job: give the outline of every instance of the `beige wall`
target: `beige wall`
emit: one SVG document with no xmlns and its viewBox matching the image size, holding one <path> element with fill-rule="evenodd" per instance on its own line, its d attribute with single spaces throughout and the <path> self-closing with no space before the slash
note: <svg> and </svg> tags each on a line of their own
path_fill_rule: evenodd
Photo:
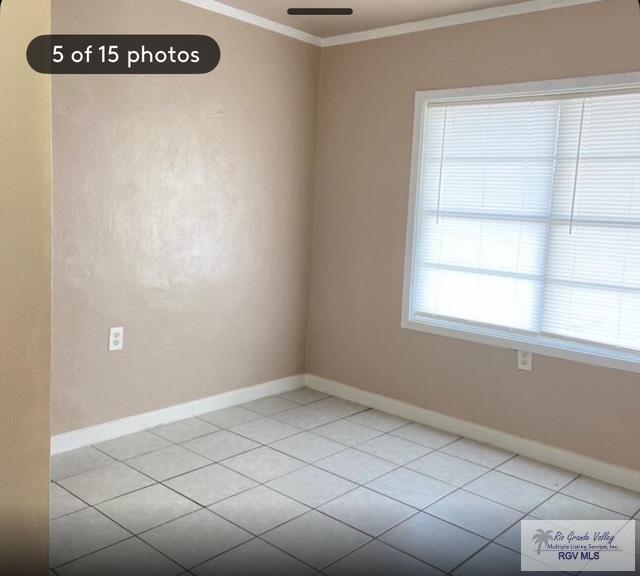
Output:
<svg viewBox="0 0 640 576">
<path fill-rule="evenodd" d="M 518 372 L 513 351 L 405 330 L 400 327 L 414 91 L 635 71 L 640 69 L 640 16 L 636 0 L 612 0 L 604 2 L 436 30 L 376 41 L 324 49 L 322 59 L 310 329 L 309 372 L 450 415 L 640 470 L 640 450 L 637 445 L 640 398 L 640 376 L 536 355 L 533 373 Z"/>
<path fill-rule="evenodd" d="M 305 366 L 310 240 L 319 49 L 309 45 L 173 0 L 53 0 L 53 26 L 56 33 L 187 33 L 212 35 L 220 45 L 223 59 L 216 70 L 204 76 L 57 76 L 54 80 L 54 207 L 52 433 L 55 434 L 303 372 Z M 125 326 L 124 352 L 106 352 L 109 326 Z"/>
<path fill-rule="evenodd" d="M 0 9 L 0 324 L 0 488 L 0 572 L 8 574 L 46 574 L 48 562 L 49 392 L 50 286 L 50 205 L 51 84 L 49 77 L 38 75 L 29 68 L 25 58 L 26 47 L 33 37 L 50 32 L 50 9 L 48 0 L 5 0 Z"/>
<path fill-rule="evenodd" d="M 52 430 L 54 434 L 297 373 L 305 370 L 471 421 L 631 467 L 640 468 L 640 453 L 632 443 L 640 400 L 640 376 L 536 355 L 533 373 L 517 372 L 514 352 L 400 329 L 400 319 L 414 91 L 640 70 L 640 18 L 635 0 L 615 0 L 325 49 L 321 65 L 308 355 L 305 361 L 319 49 L 173 0 L 121 0 L 107 5 L 98 0 L 54 0 L 54 29 L 61 33 L 201 33 L 215 36 L 223 49 L 220 67 L 206 76 L 59 76 L 54 79 L 54 293 Z M 106 352 L 108 327 L 125 325 L 125 352 Z"/>
</svg>

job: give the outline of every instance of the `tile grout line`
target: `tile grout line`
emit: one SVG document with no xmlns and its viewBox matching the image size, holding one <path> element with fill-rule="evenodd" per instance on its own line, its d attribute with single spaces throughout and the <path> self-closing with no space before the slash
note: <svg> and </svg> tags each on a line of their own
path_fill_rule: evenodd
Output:
<svg viewBox="0 0 640 576">
<path fill-rule="evenodd" d="M 85 474 L 116 463 L 124 464 L 134 471 L 144 476 L 150 480 L 155 484 L 161 484 L 171 489 L 175 492 L 184 497 L 183 494 L 163 484 L 169 481 L 203 469 L 216 464 L 261 485 L 266 484 L 239 472 L 224 464 L 224 461 L 246 454 L 263 447 L 270 448 L 289 457 L 296 459 L 303 465 L 299 468 L 306 466 L 312 466 L 314 463 L 308 463 L 270 446 L 269 444 L 261 444 L 225 458 L 221 460 L 215 460 L 180 444 L 169 440 L 171 445 L 145 452 L 127 459 L 120 460 L 105 452 L 95 445 L 90 446 L 114 461 L 104 466 L 65 478 L 66 479 Z M 179 446 L 192 453 L 208 460 L 207 464 L 162 480 L 158 480 L 152 477 L 130 464 L 129 460 L 157 452 L 173 446 Z M 63 486 L 57 481 L 51 480 L 50 482 L 57 484 L 62 489 L 76 497 L 89 507 L 94 507 L 143 490 L 152 486 L 153 484 L 148 486 L 125 492 L 117 496 L 96 503 L 95 505 L 89 504 L 77 496 L 72 492 Z M 288 474 L 292 471 L 286 472 L 267 481 L 270 482 Z M 350 447 L 338 442 L 336 442 L 346 447 L 335 454 L 340 453 L 349 449 Z M 341 477 L 329 471 L 323 470 L 339 478 Z M 281 440 L 292 437 L 300 433 L 299 432 L 291 436 L 286 437 Z M 229 429 L 222 429 L 212 433 L 225 430 L 230 431 Z M 72 512 L 58 517 L 74 513 Z M 191 441 L 186 439 L 185 443 Z M 194 501 L 197 505 L 202 505 Z M 279 439 L 273 442 L 279 442 Z"/>
<path fill-rule="evenodd" d="M 525 518 L 530 515 L 544 504 L 559 494 L 570 498 L 574 498 L 561 492 L 583 475 L 577 475 L 577 476 L 564 485 L 552 491 L 553 493 L 528 512 L 519 520 L 503 531 L 494 538 L 488 544 L 468 558 L 463 562 L 454 568 L 451 572 L 453 572 L 459 568 L 480 552 L 490 544 L 495 544 L 520 555 L 521 556 L 521 551 L 517 552 L 496 540 L 519 523 Z M 577 498 L 573 499 L 613 512 L 614 511 Z M 580 574 L 584 570 L 580 570 L 575 574 Z M 510 460 L 518 456 L 517 454 Z"/>
<path fill-rule="evenodd" d="M 347 494 L 356 490 L 361 487 L 363 488 L 370 489 L 366 485 L 356 482 L 352 482 L 356 485 L 353 489 L 347 491 L 347 492 L 343 493 L 328 501 L 323 503 L 316 507 L 311 507 L 285 494 L 283 495 L 311 509 L 307 513 L 310 511 L 316 511 L 320 513 L 329 518 L 331 518 L 350 528 L 354 528 L 342 521 L 341 521 L 334 518 L 329 515 L 318 509 L 320 505 L 321 507 Z M 206 509 L 215 514 L 215 512 L 209 509 L 208 506 L 205 506 L 178 492 L 169 486 L 164 485 L 162 481 L 158 481 L 139 471 L 128 464 L 126 460 L 118 461 L 128 466 L 132 469 L 137 471 L 144 475 L 154 482 L 152 485 L 132 491 L 109 500 L 110 501 L 118 498 L 122 496 L 129 495 L 138 491 L 143 490 L 152 486 L 156 484 L 160 484 L 182 496 L 193 502 L 201 508 L 199 509 Z M 378 478 L 404 467 L 402 465 L 398 465 L 395 463 L 389 462 L 395 466 L 394 468 L 368 481 L 368 483 L 373 481 Z M 161 526 L 193 513 L 197 511 L 193 511 L 186 514 L 168 521 L 159 525 L 144 531 L 139 534 L 143 534 Z M 249 488 L 236 494 L 232 495 L 217 502 L 212 503 L 210 506 L 212 506 L 218 503 L 234 497 L 252 489 L 253 488 Z M 417 508 L 413 506 L 409 505 L 412 509 L 416 510 L 415 514 L 411 515 L 403 520 L 406 521 L 423 511 L 424 509 Z M 458 490 L 454 486 L 454 490 L 428 504 L 427 507 L 448 496 Z M 373 537 L 373 538 L 369 535 L 356 528 L 354 529 L 366 535 L 369 539 L 364 545 L 368 543 L 373 539 L 378 539 L 378 537 Z M 246 451 L 245 451 L 233 456 L 231 456 L 227 459 L 243 454 L 245 454 L 257 449 L 258 448 L 252 448 Z M 325 472 L 327 472 L 339 478 L 343 478 L 340 476 L 335 474 L 330 471 L 324 470 L 318 467 L 314 466 L 316 468 Z M 275 530 L 276 528 L 285 524 L 295 519 L 295 518 L 282 523 L 278 526 L 272 528 L 271 530 Z M 221 461 L 216 462 L 212 461 L 213 464 L 218 464 L 228 469 Z M 391 497 L 391 499 L 407 506 L 407 503 L 396 499 Z M 264 483 L 260 483 L 258 484 L 264 486 L 268 489 L 272 489 Z M 240 526 L 232 522 L 232 523 L 248 533 L 245 529 Z M 345 420 L 350 416 L 346 416 L 338 420 Z M 385 533 L 402 522 L 399 523 L 385 531 Z M 253 478 L 243 475 L 247 478 L 255 482 Z M 107 516 L 99 510 L 95 509 L 99 512 L 104 515 L 108 518 L 111 519 L 111 518 Z M 260 445 L 264 447 L 270 447 L 266 444 Z M 153 451 L 145 453 L 148 454 L 157 451 L 153 449 Z M 289 473 L 285 473 L 279 477 L 285 476 Z M 277 477 L 268 481 L 269 482 L 274 481 Z M 181 445 L 170 441 L 174 445 Z M 382 494 L 384 497 L 390 498 L 389 496 Z M 209 558 L 206 562 L 212 560 L 213 558 Z M 352 550 L 349 554 L 354 552 L 356 550 Z M 382 433 L 382 435 L 387 434 L 391 434 L 389 433 Z M 342 452 L 350 447 L 346 447 Z M 109 457 L 113 458 L 111 455 L 107 454 Z M 490 468 L 486 473 L 490 472 L 491 470 Z M 229 521 L 229 520 L 223 517 L 223 519 Z M 178 477 L 185 474 L 175 476 Z M 101 502 L 98 504 L 102 504 L 105 502 Z M 308 465 L 313 466 L 313 463 Z M 132 534 L 137 537 L 137 534 Z M 237 471 L 230 469 L 237 473 Z M 211 463 L 206 466 L 212 465 Z M 302 515 L 295 517 L 298 518 Z M 141 540 L 146 543 L 142 538 Z M 464 527 L 463 530 L 467 530 Z M 279 440 L 273 441 L 278 442 Z M 131 458 L 138 457 L 135 456 Z M 422 457 L 421 455 L 418 459 Z M 374 489 L 373 491 L 377 493 Z M 131 533 L 128 529 L 127 531 Z M 214 558 L 217 557 L 218 556 L 214 556 Z M 455 442 L 456 440 L 451 441 Z M 164 448 L 169 447 L 165 446 Z M 189 472 L 184 473 L 188 474 Z M 352 480 L 346 479 L 350 481 Z M 219 516 L 218 514 L 215 515 Z M 140 454 L 143 455 L 145 454 Z M 92 507 L 94 506 L 89 506 Z M 383 534 L 379 535 L 380 536 Z M 258 537 L 260 536 L 255 536 Z"/>
<path fill-rule="evenodd" d="M 115 520 L 98 509 L 93 505 L 91 505 L 79 498 L 78 499 L 85 503 L 88 507 L 93 509 L 125 530 L 134 537 L 138 539 L 171 560 L 179 566 L 188 570 L 190 570 L 175 560 L 171 558 L 139 536 L 157 528 L 189 515 L 205 509 L 216 516 L 234 525 L 246 533 L 251 535 L 253 538 L 243 542 L 234 547 L 212 557 L 206 560 L 203 564 L 210 561 L 219 556 L 249 541 L 254 538 L 260 538 L 261 535 L 255 535 L 241 526 L 218 514 L 205 505 L 204 506 L 198 502 L 179 492 L 171 487 L 164 484 L 163 481 L 158 481 L 144 473 L 134 468 L 134 467 L 127 463 L 127 460 L 118 460 L 109 454 L 104 453 L 116 462 L 122 463 L 153 481 L 151 485 L 128 492 L 102 502 L 96 503 L 96 505 L 111 501 L 119 498 L 123 496 L 126 496 L 153 486 L 158 484 L 163 486 L 197 505 L 199 509 L 185 514 L 138 533 L 134 533 L 120 524 Z M 74 562 L 83 558 L 86 556 L 114 546 L 131 538 L 127 538 L 110 545 L 91 552 L 63 564 L 59 565 L 60 566 L 66 565 L 68 563 Z M 211 506 L 239 495 L 256 487 L 254 486 L 213 503 L 208 506 Z M 330 518 L 330 516 L 315 508 L 311 508 L 300 501 L 299 503 L 310 509 L 306 512 L 296 517 L 297 518 L 314 510 Z M 198 469 L 201 469 L 214 464 L 218 464 L 236 473 L 240 474 L 240 473 L 223 465 L 221 461 L 211 461 L 211 463 Z M 256 447 L 250 449 L 228 458 L 227 459 L 243 454 L 245 454 L 257 449 Z M 362 485 L 355 483 L 356 487 L 336 497 L 339 498 L 345 494 L 353 491 Z M 295 518 L 283 522 L 279 525 L 272 528 L 269 531 L 273 530 L 295 519 Z M 138 455 L 139 456 L 146 455 L 170 446 L 163 446 L 165 447 Z M 270 482 L 291 472 L 287 472 L 282 475 L 268 481 Z M 179 446 L 181 445 L 171 441 L 168 442 L 175 446 Z M 260 482 L 257 485 L 264 486 L 268 489 L 272 489 Z M 175 478 L 190 473 L 191 471 L 174 477 Z M 285 550 L 281 550 L 294 558 L 296 558 Z M 256 480 L 244 475 L 243 476 L 255 482 Z M 261 447 L 267 447 L 270 445 L 262 444 Z M 104 452 L 95 446 L 94 446 L 99 452 Z M 274 545 L 264 540 L 268 545 L 274 546 Z M 371 541 L 371 537 L 365 533 L 364 533 Z M 299 501 L 292 498 L 290 499 L 297 502 Z M 348 527 L 348 525 L 342 522 L 341 523 Z M 329 502 L 324 502 L 322 506 Z M 138 456 L 135 456 L 129 459 L 135 458 Z M 300 461 L 304 466 L 304 462 Z M 301 561 L 297 557 L 296 560 Z M 289 496 L 283 495 L 289 498 Z M 347 418 L 344 417 L 340 419 Z M 277 440 L 273 442 L 280 441 Z"/>
<path fill-rule="evenodd" d="M 283 522 L 278 525 L 271 528 L 262 534 L 256 535 L 247 530 L 241 526 L 210 509 L 210 507 L 244 493 L 256 487 L 247 489 L 206 506 L 200 509 L 206 509 L 215 515 L 231 523 L 252 536 L 261 540 L 269 545 L 274 547 L 299 561 L 303 560 L 295 557 L 285 550 L 283 550 L 276 545 L 263 539 L 262 536 L 300 517 L 313 511 L 315 511 L 325 516 L 365 535 L 368 539 L 362 546 L 366 545 L 377 538 L 370 535 L 363 531 L 337 519 L 327 514 L 319 508 L 352 492 L 360 488 L 366 488 L 365 485 L 351 481 L 355 486 L 355 487 L 327 501 L 322 503 L 315 507 L 311 507 L 304 503 L 295 499 L 288 495 L 284 494 L 282 495 L 304 506 L 309 510 L 293 518 Z M 258 485 L 263 486 L 268 489 L 275 490 L 266 485 L 266 484 L 278 478 L 285 476 L 292 472 L 288 472 L 265 482 L 259 482 Z M 192 569 L 202 565 L 227 552 L 228 552 L 234 549 L 232 548 L 205 560 L 203 563 L 191 568 Z M 422 511 L 410 505 L 415 511 L 415 513 L 408 517 L 397 523 L 394 527 L 403 522 L 408 520 Z M 395 468 L 376 477 L 368 481 L 370 482 L 377 478 L 400 468 L 402 466 L 394 464 Z M 342 479 L 340 476 L 333 473 L 303 462 L 303 466 L 306 464 L 333 475 Z M 240 455 L 246 454 L 258 448 L 253 448 L 246 451 L 230 457 L 226 459 L 233 458 Z M 168 488 L 192 501 L 199 506 L 203 506 L 201 504 L 172 489 L 169 485 Z M 177 518 L 140 533 L 141 534 L 151 531 L 162 525 L 169 523 L 177 519 Z M 216 463 L 239 474 L 240 473 L 223 465 L 224 460 Z M 352 550 L 336 561 L 338 561 L 360 548 L 359 547 L 353 550 Z M 244 541 L 233 548 L 240 546 L 249 541 Z M 345 420 L 349 417 L 346 416 L 337 420 Z M 256 480 L 247 476 L 243 475 L 244 476 L 255 482 Z M 190 512 L 180 517 L 182 517 L 196 512 Z M 263 444 L 262 447 L 271 447 L 267 444 Z M 351 447 L 347 447 L 338 453 L 342 452 Z M 290 457 L 290 454 L 282 453 Z M 397 501 L 405 505 L 407 504 L 399 501 Z M 330 565 L 326 565 L 323 569 L 328 567 Z M 147 542 L 141 538 L 142 542 Z M 273 442 L 278 442 L 281 440 L 277 440 Z M 162 482 L 157 482 L 163 485 Z M 383 436 L 385 433 L 381 433 Z M 310 565 L 303 561 L 307 565 Z M 317 569 L 311 566 L 315 570 Z M 275 491 L 279 493 L 276 489 Z"/>
<path fill-rule="evenodd" d="M 591 478 L 582 474 L 579 474 L 576 478 L 572 479 L 569 483 L 562 487 L 558 492 L 562 495 L 569 498 L 582 502 L 613 513 L 633 519 L 634 513 L 629 517 L 626 512 L 621 512 L 621 511 L 612 509 L 600 504 L 595 503 L 575 495 L 565 493 L 563 491 L 576 481 L 581 478 L 585 478 L 589 479 Z M 610 485 L 616 488 L 625 489 L 614 485 Z"/>
<path fill-rule="evenodd" d="M 181 568 L 188 570 L 188 569 L 175 560 L 156 548 L 138 536 L 146 531 L 135 533 L 114 519 L 103 512 L 94 505 L 90 504 L 81 498 L 73 494 L 88 507 L 82 510 L 91 509 L 104 517 L 130 534 L 130 537 L 128 537 L 100 548 L 58 565 L 54 568 L 59 568 L 80 560 L 91 555 L 115 546 L 131 539 L 131 537 L 135 538 L 162 555 Z M 114 498 L 109 501 L 149 488 L 156 485 L 164 485 L 152 479 L 153 484 Z M 179 516 L 181 518 L 189 514 L 189 513 Z M 108 501 L 98 503 L 102 504 Z M 175 518 L 171 521 L 178 519 L 179 518 Z M 197 512 L 193 510 L 191 513 Z M 199 504 L 194 502 L 199 506 Z"/>
<path fill-rule="evenodd" d="M 358 550 L 374 541 L 378 541 L 397 550 L 411 557 L 412 555 L 389 544 L 381 541 L 380 537 L 392 530 L 401 524 L 408 521 L 421 513 L 431 516 L 427 511 L 427 509 L 441 500 L 461 490 L 465 492 L 472 493 L 463 489 L 469 484 L 496 470 L 503 474 L 542 488 L 549 489 L 547 486 L 542 486 L 536 483 L 519 477 L 497 469 L 518 456 L 518 454 L 514 454 L 508 459 L 489 468 L 482 474 L 461 485 L 454 485 L 423 473 L 419 471 L 408 468 L 409 465 L 429 454 L 440 453 L 478 465 L 479 463 L 465 458 L 442 451 L 442 449 L 461 439 L 463 437 L 458 437 L 450 442 L 441 446 L 440 448 L 435 448 L 397 436 L 393 433 L 404 427 L 413 424 L 409 421 L 405 425 L 386 431 L 381 431 L 356 421 L 348 420 L 353 416 L 361 413 L 367 410 L 366 406 L 361 411 L 339 417 L 334 420 L 309 428 L 301 428 L 288 422 L 280 420 L 276 417 L 280 414 L 303 407 L 312 407 L 312 405 L 320 400 L 334 398 L 330 396 L 304 404 L 301 404 L 270 415 L 266 415 L 253 411 L 258 417 L 252 421 L 259 420 L 265 418 L 269 418 L 278 422 L 282 422 L 299 430 L 295 433 L 267 444 L 259 442 L 257 446 L 228 457 L 218 461 L 212 460 L 208 457 L 184 446 L 180 443 L 161 436 L 157 434 L 153 434 L 170 443 L 166 446 L 128 458 L 128 460 L 166 448 L 173 446 L 179 446 L 186 450 L 203 457 L 210 462 L 206 465 L 174 476 L 161 481 L 151 477 L 131 465 L 125 460 L 118 460 L 109 454 L 104 452 L 95 446 L 95 449 L 109 457 L 115 462 L 120 462 L 151 480 L 153 484 L 115 497 L 97 504 L 102 504 L 153 486 L 159 484 L 192 502 L 198 506 L 198 510 L 190 512 L 148 529 L 138 534 L 134 534 L 116 521 L 113 521 L 134 537 L 155 549 L 155 548 L 141 538 L 139 534 L 143 534 L 178 519 L 201 510 L 205 509 L 228 522 L 241 529 L 246 533 L 252 536 L 252 538 L 218 554 L 198 565 L 186 570 L 191 570 L 231 550 L 254 539 L 258 539 L 280 550 L 278 547 L 261 537 L 266 534 L 283 526 L 313 511 L 315 511 L 337 522 L 366 536 L 367 540 L 363 544 L 348 552 L 344 555 L 322 568 L 324 570 L 352 554 Z M 290 471 L 265 481 L 258 481 L 237 471 L 224 464 L 224 460 L 228 460 L 248 453 L 263 447 L 268 448 L 286 456 L 294 459 L 301 463 L 300 469 L 307 467 L 311 467 L 339 478 L 343 479 L 343 477 L 329 470 L 325 470 L 316 465 L 319 462 L 326 459 L 351 449 L 366 455 L 381 459 L 393 465 L 393 468 L 371 479 L 364 483 L 356 482 L 347 478 L 347 480 L 353 483 L 354 487 L 314 507 L 311 507 L 286 494 L 283 495 L 293 501 L 305 506 L 307 511 L 270 528 L 269 530 L 260 534 L 255 534 L 212 510 L 207 506 L 201 504 L 163 483 L 171 480 L 212 465 L 217 464 L 224 468 L 251 480 L 252 482 L 256 482 L 256 486 L 249 488 L 210 504 L 209 506 L 213 506 L 224 501 L 240 495 L 259 486 L 280 493 L 278 490 L 267 485 L 269 483 L 277 479 L 296 471 Z M 416 511 L 409 516 L 399 521 L 377 536 L 372 536 L 361 530 L 339 519 L 335 518 L 319 509 L 319 508 L 328 504 L 358 489 L 362 488 L 366 489 L 409 507 Z M 401 469 L 405 469 L 448 485 L 452 488 L 452 491 L 428 504 L 422 508 L 418 508 L 407 503 L 379 492 L 367 485 L 376 479 Z M 274 444 L 303 433 L 304 432 L 310 433 L 320 438 L 333 442 L 342 446 L 343 448 L 334 453 L 322 458 L 309 462 L 288 453 L 273 446 Z M 357 447 L 372 440 L 382 437 L 386 435 L 403 440 L 424 448 L 428 448 L 430 451 L 402 464 L 388 460 L 375 454 L 371 454 L 363 450 L 359 450 Z M 378 434 L 375 437 L 364 440 L 355 444 L 346 444 L 332 438 L 328 438 L 313 431 L 317 429 L 341 421 L 350 422 L 366 428 Z M 442 519 L 438 519 L 466 532 L 480 536 L 488 541 L 483 547 L 467 558 L 460 564 L 454 568 L 451 572 L 458 569 L 461 565 L 467 562 L 477 554 L 493 543 L 507 550 L 512 550 L 496 541 L 503 535 L 503 534 L 514 527 L 520 520 L 511 525 L 507 528 L 491 539 L 487 539 L 485 536 L 479 535 L 465 528 Z M 514 510 L 521 514 L 525 517 L 541 506 L 550 499 L 559 494 L 568 486 L 581 476 L 578 476 L 566 484 L 557 489 L 552 490 L 552 494 L 527 513 L 522 512 L 504 504 L 478 494 L 473 495 L 488 501 L 496 503 Z M 185 442 L 224 430 L 234 433 L 236 432 L 230 429 L 238 424 L 228 427 L 220 426 L 206 420 L 201 421 L 217 427 L 217 430 L 182 441 Z M 102 512 L 82 499 L 77 498 L 87 506 L 93 509 L 110 520 L 113 520 Z M 68 490 L 63 486 L 59 484 L 58 480 L 63 480 L 67 478 L 62 478 L 51 482 L 57 485 L 62 489 L 70 493 L 74 496 L 77 496 Z M 297 558 L 285 550 L 281 550 L 287 555 L 301 562 L 301 559 Z M 101 550 L 118 544 L 125 540 L 110 545 L 101 549 Z M 163 556 L 175 561 L 165 554 L 158 550 Z M 584 502 L 594 505 L 577 497 L 576 500 Z M 84 555 L 68 562 L 73 562 L 85 556 Z M 98 550 L 86 554 L 88 555 L 98 552 Z M 426 564 L 423 560 L 416 558 L 420 562 Z M 65 514 L 56 518 L 60 518 L 69 515 Z M 240 405 L 247 410 L 252 411 L 251 409 Z M 570 495 L 562 494 L 568 497 L 573 498 Z M 310 565 L 303 561 L 305 565 L 310 566 Z M 252 437 L 248 439 L 255 441 Z M 239 433 L 239 436 L 246 437 Z M 633 513 L 630 519 L 633 520 Z M 314 566 L 313 570 L 317 570 Z"/>
<path fill-rule="evenodd" d="M 463 487 L 483 476 L 487 475 L 497 467 L 504 463 L 495 464 L 494 468 L 490 468 L 480 476 L 471 480 L 463 485 L 454 488 L 454 490 L 433 501 L 419 511 L 413 516 L 405 521 L 407 521 L 421 513 L 429 516 L 465 532 L 481 538 L 487 542 L 472 555 L 464 559 L 459 565 L 455 566 L 453 570 L 444 573 L 449 574 L 492 543 L 492 541 L 485 536 L 476 533 L 466 528 L 453 523 L 449 521 L 432 515 L 427 512 L 428 508 L 458 491 L 463 489 Z M 443 572 L 439 567 L 428 563 L 406 551 L 399 548 L 390 543 L 380 540 L 385 544 L 421 562 L 426 563 Z M 380 535 L 378 538 L 390 532 L 394 528 L 391 528 Z M 518 456 L 514 455 L 506 461 Z M 507 530 L 511 528 L 510 526 Z"/>
<path fill-rule="evenodd" d="M 402 553 L 407 555 L 424 564 L 440 569 L 425 561 L 412 555 L 409 553 L 381 540 L 380 537 L 389 532 L 401 524 L 408 521 L 421 513 L 427 514 L 426 509 L 441 500 L 451 495 L 463 487 L 452 486 L 454 490 L 438 498 L 422 508 L 417 508 L 407 503 L 382 493 L 378 492 L 374 489 L 367 486 L 367 484 L 361 484 L 357 483 L 359 488 L 363 488 L 371 490 L 383 496 L 410 507 L 414 509 L 415 513 L 407 517 L 385 530 L 377 536 L 371 536 L 365 533 L 370 539 L 359 547 L 346 554 L 334 562 L 326 566 L 323 570 L 338 562 L 342 559 L 374 541 L 378 541 Z M 450 525 L 481 538 L 486 539 L 486 537 L 477 534 L 469 530 L 442 519 L 438 519 Z M 317 511 L 349 527 L 361 532 L 363 531 L 350 525 L 343 521 L 333 517 L 316 508 Z M 368 483 L 372 482 L 378 478 L 384 476 L 404 467 L 403 465 L 396 465 L 395 468 L 376 477 L 368 481 Z M 356 490 L 357 487 L 320 505 L 323 506 L 345 495 Z M 486 475 L 498 466 L 501 465 L 506 462 L 499 463 L 493 468 L 488 469 L 483 475 Z M 514 455 L 506 461 L 518 456 Z M 487 544 L 483 548 L 492 542 L 487 540 Z M 452 441 L 454 443 L 457 439 Z M 435 480 L 442 481 L 434 478 Z M 478 478 L 469 481 L 473 481 Z"/>
<path fill-rule="evenodd" d="M 468 562 L 474 557 L 487 548 L 489 545 L 494 544 L 499 545 L 518 554 L 520 556 L 522 556 L 521 552 L 516 552 L 509 548 L 498 543 L 497 540 L 508 531 L 518 524 L 522 522 L 522 519 L 529 515 L 547 501 L 554 497 L 560 490 L 552 491 L 551 495 L 536 506 L 530 511 L 524 514 L 519 520 L 515 522 L 492 539 L 484 546 L 452 569 L 448 574 L 452 574 L 456 570 Z M 517 457 L 517 454 L 510 458 L 507 462 Z"/>
</svg>

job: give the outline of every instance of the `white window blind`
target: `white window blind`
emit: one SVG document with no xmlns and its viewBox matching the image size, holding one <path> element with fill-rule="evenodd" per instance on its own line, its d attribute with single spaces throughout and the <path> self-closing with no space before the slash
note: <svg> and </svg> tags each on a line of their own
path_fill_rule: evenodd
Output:
<svg viewBox="0 0 640 576">
<path fill-rule="evenodd" d="M 526 338 L 585 343 L 603 348 L 640 352 L 640 94 L 631 92 L 596 92 L 586 94 L 437 103 L 426 103 L 422 119 L 409 311 L 412 320 L 452 320 Z"/>
</svg>

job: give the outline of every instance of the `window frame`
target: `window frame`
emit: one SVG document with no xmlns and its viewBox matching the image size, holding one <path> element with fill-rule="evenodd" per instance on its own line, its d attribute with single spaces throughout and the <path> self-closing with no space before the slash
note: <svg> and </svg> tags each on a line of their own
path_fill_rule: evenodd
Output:
<svg viewBox="0 0 640 576">
<path fill-rule="evenodd" d="M 562 95 L 581 96 L 595 93 L 629 91 L 640 92 L 640 73 L 621 74 L 452 89 L 415 92 L 410 190 L 407 225 L 401 327 L 405 329 L 475 342 L 514 350 L 518 350 L 605 367 L 640 373 L 640 352 L 587 342 L 527 333 L 518 330 L 441 317 L 422 315 L 413 311 L 414 271 L 416 266 L 418 225 L 418 209 L 421 192 L 418 185 L 422 180 L 422 140 L 426 110 L 429 104 L 488 100 L 551 97 Z"/>
</svg>

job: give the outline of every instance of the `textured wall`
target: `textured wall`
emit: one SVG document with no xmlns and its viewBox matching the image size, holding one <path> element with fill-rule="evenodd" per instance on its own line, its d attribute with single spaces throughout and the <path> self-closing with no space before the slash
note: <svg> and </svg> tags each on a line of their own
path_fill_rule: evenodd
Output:
<svg viewBox="0 0 640 576">
<path fill-rule="evenodd" d="M 48 0 L 5 0 L 0 9 L 0 132 L 0 327 L 0 492 L 0 572 L 4 574 L 46 575 L 48 563 L 49 393 L 50 288 L 51 216 L 51 77 L 37 74 L 30 69 L 25 58 L 26 47 L 33 37 L 50 32 L 50 8 Z"/>
<path fill-rule="evenodd" d="M 213 36 L 221 46 L 222 62 L 212 73 L 201 76 L 59 76 L 54 78 L 54 209 L 52 434 L 59 433 L 208 396 L 304 371 L 309 277 L 309 261 L 319 48 L 173 0 L 54 0 L 53 25 L 56 33 L 197 33 Z M 117 353 L 106 352 L 109 326 L 125 326 L 125 350 Z"/>
<path fill-rule="evenodd" d="M 405 330 L 400 327 L 414 100 L 415 91 L 614 73 L 640 70 L 640 16 L 636 0 L 614 0 L 325 49 L 322 58 L 311 306 L 309 372 L 467 420 L 640 470 L 640 452 L 636 440 L 640 399 L 640 375 L 540 356 L 534 358 L 534 372 L 517 372 L 514 351 Z"/>
<path fill-rule="evenodd" d="M 308 359 L 304 362 L 319 49 L 171 0 L 121 0 L 107 5 L 97 0 L 55 0 L 54 25 L 57 32 L 196 32 L 213 35 L 223 48 L 220 68 L 205 77 L 56 77 L 54 83 L 54 221 L 53 434 L 296 373 L 305 370 L 478 423 L 639 469 L 640 455 L 632 442 L 640 397 L 640 376 L 536 355 L 533 373 L 516 372 L 513 351 L 403 330 L 400 323 L 414 91 L 640 70 L 640 18 L 635 0 L 615 0 L 325 49 L 321 66 Z M 125 325 L 125 352 L 106 353 L 107 327 Z"/>
</svg>

